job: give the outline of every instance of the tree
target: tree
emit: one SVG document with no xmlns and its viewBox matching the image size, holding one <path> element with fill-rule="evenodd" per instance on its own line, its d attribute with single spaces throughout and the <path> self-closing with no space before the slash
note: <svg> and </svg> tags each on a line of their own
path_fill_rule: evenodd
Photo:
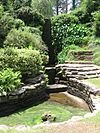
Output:
<svg viewBox="0 0 100 133">
<path fill-rule="evenodd" d="M 14 3 L 14 8 L 17 9 L 23 6 L 27 6 L 31 7 L 32 0 L 14 0 L 13 5 Z"/>
<path fill-rule="evenodd" d="M 53 7 L 52 2 L 51 0 L 32 0 L 32 5 L 33 9 L 34 9 L 40 13 L 46 18 L 50 18 L 53 14 L 52 5 Z"/>
</svg>

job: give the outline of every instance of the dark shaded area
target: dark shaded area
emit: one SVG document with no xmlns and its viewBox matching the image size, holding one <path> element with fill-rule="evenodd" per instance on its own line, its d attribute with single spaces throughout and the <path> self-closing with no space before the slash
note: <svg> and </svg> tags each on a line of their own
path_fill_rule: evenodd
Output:
<svg viewBox="0 0 100 133">
<path fill-rule="evenodd" d="M 52 65 L 55 64 L 55 60 L 54 56 L 55 58 L 54 49 L 54 45 L 53 47 L 52 42 L 51 29 L 51 20 L 49 19 L 45 19 L 45 23 L 43 28 L 43 32 L 42 36 L 43 40 L 47 46 L 48 48 L 49 61 L 48 65 Z"/>
<path fill-rule="evenodd" d="M 48 76 L 48 84 L 55 84 L 56 71 L 55 67 L 51 66 L 53 67 L 46 67 L 46 73 Z"/>
<path fill-rule="evenodd" d="M 45 101 L 47 101 L 48 97 L 49 98 L 44 89 L 42 88 L 39 90 L 34 91 L 36 90 L 33 91 L 35 92 L 25 94 L 26 90 L 24 93 L 19 91 L 19 94 L 16 95 L 16 94 L 12 94 L 8 96 L 10 97 L 2 96 L 2 100 L 5 99 L 5 103 L 4 101 L 0 103 L 0 117 L 7 116 L 13 113 L 18 113 L 19 111 L 23 111 L 27 108 L 37 105 Z M 15 99 L 12 98 L 13 96 L 14 95 Z"/>
</svg>

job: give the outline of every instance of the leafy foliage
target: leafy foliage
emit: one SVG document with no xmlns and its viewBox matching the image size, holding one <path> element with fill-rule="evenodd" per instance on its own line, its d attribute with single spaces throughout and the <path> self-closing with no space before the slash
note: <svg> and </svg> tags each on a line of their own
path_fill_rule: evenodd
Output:
<svg viewBox="0 0 100 133">
<path fill-rule="evenodd" d="M 55 53 L 56 55 L 61 51 L 64 46 L 71 45 L 73 44 L 82 46 L 83 45 L 87 43 L 87 39 L 86 36 L 89 35 L 89 29 L 84 26 L 80 24 L 79 23 L 78 18 L 73 15 L 67 14 L 69 15 L 63 14 L 65 15 L 58 15 L 57 17 L 53 17 L 52 22 L 52 32 L 53 44 L 55 48 Z"/>
<path fill-rule="evenodd" d="M 40 51 L 28 49 L 17 49 L 11 48 L 7 48 L 5 49 L 0 49 L 0 70 L 7 68 L 11 68 L 15 71 L 19 71 L 21 72 L 22 78 L 34 77 L 40 73 L 40 70 L 42 70 L 42 62 L 43 64 L 42 58 L 39 52 Z"/>
<path fill-rule="evenodd" d="M 94 15 L 94 21 L 95 19 L 94 24 L 94 34 L 96 37 L 100 37 L 100 12 L 95 12 Z"/>
<path fill-rule="evenodd" d="M 79 51 L 84 50 L 86 49 L 75 45 L 67 45 L 69 46 L 65 46 L 62 50 L 58 55 L 58 57 L 57 55 L 58 61 L 59 63 L 63 63 L 68 60 L 75 60 L 74 57 L 69 54 L 70 52 L 70 51 L 74 50 L 75 51 Z"/>
<path fill-rule="evenodd" d="M 50 18 L 53 14 L 53 9 L 52 8 L 53 4 L 52 0 L 32 0 L 32 5 L 33 9 L 34 9 L 38 12 L 42 14 L 45 18 Z"/>
<path fill-rule="evenodd" d="M 93 20 L 92 13 L 99 10 L 100 8 L 100 1 L 98 0 L 83 0 L 79 8 L 77 8 L 70 13 L 73 14 L 79 18 L 79 20 L 82 24 L 86 24 L 86 23 L 90 26 L 92 26 L 92 23 L 91 23 Z"/>
<path fill-rule="evenodd" d="M 14 0 L 14 5 L 13 3 L 14 9 L 18 9 L 25 6 L 29 6 L 30 8 L 31 4 L 31 1 L 33 0 Z"/>
<path fill-rule="evenodd" d="M 100 45 L 99 45 L 95 47 L 94 52 L 95 50 L 94 55 L 94 63 L 100 66 Z"/>
<path fill-rule="evenodd" d="M 35 26 L 35 27 L 39 26 L 43 26 L 44 22 L 44 20 L 43 16 L 39 13 L 35 11 L 30 7 L 29 6 L 25 6 L 23 7 L 22 7 L 17 10 L 15 11 L 17 12 L 15 12 L 18 18 L 24 21 L 26 25 L 31 26 Z"/>
<path fill-rule="evenodd" d="M 5 14 L 1 17 L 0 22 L 0 42 L 2 42 L 3 43 L 5 39 L 5 38 L 10 31 L 11 29 L 16 28 L 18 29 L 19 27 L 24 26 L 24 22 L 23 21 L 19 19 L 15 19 L 11 16 L 9 14 Z M 2 47 L 1 45 L 0 47 Z"/>
<path fill-rule="evenodd" d="M 23 30 L 19 29 L 19 30 L 16 29 L 12 29 L 8 34 L 4 43 L 4 46 L 7 47 L 12 47 L 23 48 L 27 48 L 31 45 L 33 49 L 44 50 L 45 49 L 45 45 L 44 47 L 43 42 L 41 36 L 37 34 L 32 33 L 27 30 L 25 30 L 25 27 Z"/>
<path fill-rule="evenodd" d="M 1 18 L 4 11 L 3 7 L 4 6 L 0 5 L 0 18 Z"/>
<path fill-rule="evenodd" d="M 91 38 L 88 43 L 89 48 L 93 49 L 98 46 L 100 46 L 100 38 L 91 37 Z"/>
<path fill-rule="evenodd" d="M 10 68 L 7 68 L 7 69 L 0 71 L 0 93 L 2 93 L 2 94 L 10 92 L 14 90 L 18 87 L 19 87 L 19 86 L 21 83 L 21 77 L 20 72 L 12 72 L 14 71 Z"/>
</svg>

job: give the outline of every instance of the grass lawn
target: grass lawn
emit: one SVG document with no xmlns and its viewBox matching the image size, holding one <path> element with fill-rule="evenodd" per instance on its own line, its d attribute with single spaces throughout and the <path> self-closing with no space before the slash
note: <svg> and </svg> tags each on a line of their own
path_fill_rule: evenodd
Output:
<svg viewBox="0 0 100 133">
<path fill-rule="evenodd" d="M 0 120 L 0 124 L 3 124 L 11 126 L 20 125 L 27 125 L 32 126 L 38 124 L 42 122 L 41 117 L 41 115 L 45 113 L 46 112 L 51 112 L 52 115 L 53 113 L 56 117 L 56 122 L 60 122 L 65 121 L 69 119 L 73 116 L 79 115 L 83 115 L 88 112 L 85 112 L 84 110 L 76 108 L 74 108 L 70 106 L 65 106 L 57 103 L 47 102 L 49 101 L 45 102 L 36 106 L 34 106 L 21 112 L 16 113 L 5 117 L 1 117 Z"/>
<path fill-rule="evenodd" d="M 82 121 L 95 124 L 100 124 L 100 113 L 99 111 L 96 115 L 96 116 L 88 118 L 87 118 L 83 120 Z"/>
<path fill-rule="evenodd" d="M 24 133 L 24 132 L 27 133 L 62 133 L 60 132 L 65 133 L 82 133 L 80 132 L 85 133 L 99 133 L 100 131 L 100 111 L 96 116 L 89 118 L 87 118 L 83 120 L 77 122 L 62 124 L 57 125 L 59 126 L 54 126 L 56 125 L 52 126 L 52 125 L 50 126 L 39 127 L 34 129 L 35 128 L 28 129 L 25 131 L 17 131 L 13 128 L 14 129 L 9 129 L 8 128 L 7 133 L 21 133 L 19 132 Z M 0 133 L 5 133 L 5 131 L 3 132 L 4 131 L 0 131 Z"/>
<path fill-rule="evenodd" d="M 92 79 L 87 79 L 87 81 L 95 85 L 95 86 L 100 88 L 100 78 L 94 78 Z"/>
</svg>

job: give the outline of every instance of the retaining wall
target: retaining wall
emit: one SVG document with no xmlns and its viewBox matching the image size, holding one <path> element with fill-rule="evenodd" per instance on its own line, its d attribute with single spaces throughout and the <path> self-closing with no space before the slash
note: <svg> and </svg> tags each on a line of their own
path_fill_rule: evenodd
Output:
<svg viewBox="0 0 100 133">
<path fill-rule="evenodd" d="M 48 99 L 48 95 L 46 94 L 45 89 L 46 86 L 45 81 L 40 81 L 42 82 L 31 85 L 27 85 L 20 88 L 6 96 L 4 95 L 0 96 L 0 116 L 3 116 L 8 115 L 14 112 L 20 110 L 18 109 L 23 109 L 23 108 L 31 106 L 32 104 L 36 104 L 45 100 Z"/>
</svg>

